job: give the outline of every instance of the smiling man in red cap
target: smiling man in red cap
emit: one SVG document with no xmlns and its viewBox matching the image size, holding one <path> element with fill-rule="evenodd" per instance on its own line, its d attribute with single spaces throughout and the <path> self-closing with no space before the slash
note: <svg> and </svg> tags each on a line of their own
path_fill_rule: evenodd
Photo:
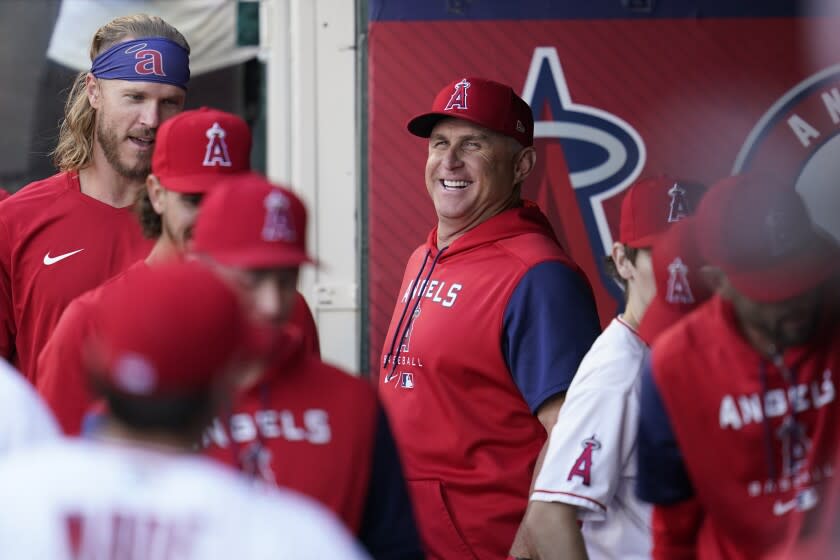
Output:
<svg viewBox="0 0 840 560">
<path fill-rule="evenodd" d="M 20 453 L 0 464 L 0 494 L 5 504 L 16 504 L 14 511 L 0 512 L 0 557 L 44 560 L 62 558 L 174 558 L 204 560 L 275 558 L 313 558 L 355 560 L 365 558 L 346 531 L 325 509 L 297 494 L 256 485 L 229 469 L 195 454 L 196 444 L 205 426 L 222 404 L 243 364 L 250 360 L 250 321 L 231 287 L 203 264 L 175 262 L 138 270 L 103 296 L 96 310 L 102 330 L 86 341 L 86 375 L 109 406 L 102 421 L 89 439 L 64 439 Z"/>
<path fill-rule="evenodd" d="M 205 439 L 211 455 L 259 479 L 296 490 L 318 500 L 335 512 L 376 560 L 421 560 L 423 556 L 399 459 L 386 418 L 369 384 L 321 361 L 317 355 L 310 351 L 299 328 L 288 321 L 296 302 L 299 266 L 312 262 L 306 251 L 306 210 L 295 194 L 255 174 L 228 180 L 206 198 L 196 224 L 193 251 L 237 287 L 255 323 L 275 352 L 241 384 L 229 410 L 215 419 Z"/>
<path fill-rule="evenodd" d="M 407 263 L 380 362 L 378 391 L 389 414 L 406 469 L 423 539 L 431 558 L 498 559 L 524 550 L 519 543 L 510 549 L 525 511 L 534 468 L 576 368 L 600 329 L 590 285 L 581 270 L 562 250 L 546 217 L 534 203 L 522 199 L 522 185 L 534 168 L 537 156 L 533 146 L 534 123 L 531 108 L 507 85 L 480 78 L 468 77 L 456 80 L 439 91 L 430 110 L 412 119 L 407 126 L 410 133 L 428 139 L 425 184 L 437 214 L 437 225 Z"/>
<path fill-rule="evenodd" d="M 649 369 L 643 374 L 639 451 L 638 496 L 655 505 L 653 516 L 653 558 L 790 558 L 795 540 L 808 534 L 816 524 L 828 481 L 834 474 L 839 421 L 835 376 L 840 367 L 837 275 L 840 253 L 828 236 L 813 227 L 803 203 L 791 185 L 778 184 L 776 180 L 756 174 L 727 178 L 713 187 L 702 201 L 693 225 L 702 258 L 719 271 L 718 294 L 656 340 Z"/>
<path fill-rule="evenodd" d="M 670 228 L 688 219 L 704 189 L 701 185 L 663 176 L 639 180 L 630 187 L 622 202 L 619 238 L 607 260 L 608 270 L 624 289 L 626 305 L 623 312 L 610 323 L 585 356 L 566 395 L 566 401 L 552 431 L 544 463 L 535 484 L 526 521 L 533 557 L 543 559 L 585 559 L 599 560 L 617 557 L 637 559 L 650 557 L 650 506 L 635 498 L 636 459 L 635 454 L 639 407 L 640 374 L 649 349 L 637 330 L 657 290 L 650 247 L 666 236 Z"/>
<path fill-rule="evenodd" d="M 82 427 L 82 420 L 92 404 L 93 396 L 84 380 L 80 342 L 97 328 L 92 310 L 103 294 L 136 270 L 181 258 L 189 243 L 201 199 L 222 179 L 250 172 L 251 133 L 246 122 L 237 115 L 205 107 L 182 113 L 168 120 L 159 129 L 152 161 L 152 172 L 147 178 L 147 189 L 138 205 L 138 212 L 145 236 L 156 241 L 146 258 L 137 262 L 126 271 L 97 288 L 78 297 L 67 307 L 49 340 L 40 353 L 34 375 L 36 386 L 52 409 L 66 433 L 78 434 Z M 305 302 L 297 306 L 298 322 L 305 331 L 308 339 L 317 341 L 314 323 Z"/>
</svg>

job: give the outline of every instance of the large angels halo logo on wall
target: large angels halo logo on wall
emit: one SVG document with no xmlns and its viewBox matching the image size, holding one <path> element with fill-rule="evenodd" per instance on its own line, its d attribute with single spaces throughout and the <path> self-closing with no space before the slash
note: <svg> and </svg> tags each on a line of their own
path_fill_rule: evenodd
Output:
<svg viewBox="0 0 840 560">
<path fill-rule="evenodd" d="M 737 157 L 733 169 L 735 174 L 755 169 L 768 169 L 792 183 L 805 201 L 814 222 L 840 242 L 840 189 L 837 184 L 840 173 L 840 83 L 840 65 L 835 65 L 810 76 L 783 94 L 762 116 L 748 136 Z"/>
<path fill-rule="evenodd" d="M 556 49 L 552 47 L 537 47 L 533 54 L 522 97 L 533 108 L 535 123 L 535 141 L 543 167 L 540 173 L 550 184 L 541 194 L 540 206 L 549 206 L 547 213 L 551 216 L 553 208 L 561 224 L 562 234 L 575 259 L 592 275 L 595 266 L 603 284 L 616 299 L 621 300 L 619 286 L 608 279 L 602 265 L 603 257 L 609 253 L 613 242 L 610 225 L 603 201 L 628 188 L 638 176 L 644 166 L 646 155 L 643 139 L 630 124 L 617 116 L 600 109 L 573 102 L 567 85 Z M 574 198 L 580 219 L 564 210 Z M 580 245 L 587 245 L 592 256 L 580 254 Z"/>
</svg>

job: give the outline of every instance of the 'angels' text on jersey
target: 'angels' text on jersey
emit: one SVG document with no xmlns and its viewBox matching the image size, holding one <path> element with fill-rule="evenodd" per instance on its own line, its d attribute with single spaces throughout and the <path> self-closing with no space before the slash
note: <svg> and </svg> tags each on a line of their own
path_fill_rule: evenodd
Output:
<svg viewBox="0 0 840 560">
<path fill-rule="evenodd" d="M 229 419 L 229 433 L 219 418 L 214 419 L 205 436 L 206 443 L 211 442 L 220 447 L 227 447 L 229 443 L 228 433 L 235 442 L 240 443 L 252 441 L 260 437 L 268 439 L 283 438 L 291 442 L 304 442 L 320 445 L 330 443 L 332 435 L 328 411 L 321 409 L 307 409 L 298 414 L 290 410 L 261 410 L 251 413 L 235 413 Z"/>
<path fill-rule="evenodd" d="M 719 412 L 719 420 L 721 428 L 730 428 L 737 430 L 753 422 L 757 423 L 762 421 L 764 417 L 771 418 L 784 416 L 790 407 L 797 413 L 812 409 L 817 409 L 835 400 L 835 388 L 830 370 L 824 370 L 822 383 L 797 384 L 787 389 L 772 389 L 763 394 L 757 393 L 745 395 L 724 395 L 721 401 Z"/>
<path fill-rule="evenodd" d="M 445 281 L 432 279 L 430 280 L 421 280 L 414 287 L 414 281 L 410 282 L 402 298 L 402 303 L 407 302 L 409 298 L 423 297 L 441 305 L 447 308 L 451 308 L 455 304 L 457 297 L 463 286 L 459 283 L 452 283 L 448 285 Z"/>
</svg>

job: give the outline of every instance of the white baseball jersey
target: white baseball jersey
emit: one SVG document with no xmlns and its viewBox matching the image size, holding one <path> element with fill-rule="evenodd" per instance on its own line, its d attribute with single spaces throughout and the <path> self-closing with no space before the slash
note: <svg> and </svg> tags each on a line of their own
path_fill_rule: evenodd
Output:
<svg viewBox="0 0 840 560">
<path fill-rule="evenodd" d="M 28 381 L 16 370 L 4 360 L 0 359 L 0 457 L 12 450 L 47 439 L 58 438 L 60 431 L 57 424 L 48 408 Z"/>
<path fill-rule="evenodd" d="M 639 417 L 641 370 L 648 348 L 630 327 L 616 317 L 595 342 L 582 361 L 568 390 L 556 424 L 551 432 L 548 449 L 531 498 L 536 501 L 561 502 L 577 506 L 587 553 L 591 559 L 632 559 L 651 558 L 650 506 L 638 500 L 634 494 L 636 471 L 636 443 Z"/>
<path fill-rule="evenodd" d="M 0 461 L 0 502 L 6 506 L 0 512 L 0 558 L 38 560 L 153 560 L 357 559 L 366 558 L 350 535 L 326 510 L 303 496 L 253 483 L 207 458 L 134 447 L 118 443 L 68 439 L 23 450 Z"/>
</svg>

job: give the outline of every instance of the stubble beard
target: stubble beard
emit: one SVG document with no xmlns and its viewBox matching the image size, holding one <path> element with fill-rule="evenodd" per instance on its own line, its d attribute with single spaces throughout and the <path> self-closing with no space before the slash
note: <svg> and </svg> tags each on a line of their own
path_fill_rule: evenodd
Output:
<svg viewBox="0 0 840 560">
<path fill-rule="evenodd" d="M 97 141 L 102 149 L 107 161 L 116 172 L 123 177 L 132 181 L 144 181 L 150 172 L 151 168 L 151 150 L 144 154 L 139 154 L 137 162 L 134 166 L 128 166 L 120 159 L 119 149 L 121 141 L 113 131 L 105 127 L 104 122 L 105 120 L 104 115 L 99 115 L 103 118 L 97 120 Z"/>
</svg>

